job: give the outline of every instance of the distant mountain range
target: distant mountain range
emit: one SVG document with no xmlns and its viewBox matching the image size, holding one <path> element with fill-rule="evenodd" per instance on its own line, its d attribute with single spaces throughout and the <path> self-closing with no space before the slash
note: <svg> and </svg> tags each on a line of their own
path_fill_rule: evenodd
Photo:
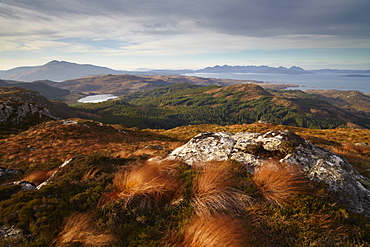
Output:
<svg viewBox="0 0 370 247">
<path fill-rule="evenodd" d="M 294 74 L 329 73 L 356 74 L 370 74 L 370 70 L 330 70 L 332 69 L 314 70 L 308 71 L 296 66 L 293 66 L 289 68 L 284 67 L 256 66 L 230 66 L 228 65 L 209 67 L 197 70 L 190 70 L 186 69 L 180 70 L 159 70 L 137 71 L 115 70 L 105 67 L 97 66 L 89 64 L 80 64 L 63 61 L 54 60 L 40 66 L 35 66 L 19 67 L 8 70 L 0 71 L 0 79 L 7 80 L 27 81 L 28 82 L 39 80 L 63 81 L 91 75 L 98 75 L 107 74 L 116 75 L 120 74 L 153 75 L 179 75 L 191 73 L 259 73 L 282 74 Z"/>
<path fill-rule="evenodd" d="M 263 73 L 284 74 L 309 74 L 312 72 L 309 72 L 299 67 L 294 66 L 290 68 L 282 67 L 282 66 L 275 68 L 277 67 L 261 66 L 229 66 L 227 65 L 221 66 L 218 65 L 213 67 L 208 67 L 204 69 L 198 70 L 195 72 L 202 73 Z"/>
<path fill-rule="evenodd" d="M 72 63 L 64 61 L 58 61 L 54 60 L 41 66 L 19 67 L 4 71 L 0 71 L 0 79 L 23 81 L 49 80 L 58 81 L 62 81 L 76 78 L 88 75 L 105 74 L 121 74 L 125 71 L 119 71 L 111 69 L 106 67 L 102 67 L 88 64 L 80 64 Z"/>
</svg>

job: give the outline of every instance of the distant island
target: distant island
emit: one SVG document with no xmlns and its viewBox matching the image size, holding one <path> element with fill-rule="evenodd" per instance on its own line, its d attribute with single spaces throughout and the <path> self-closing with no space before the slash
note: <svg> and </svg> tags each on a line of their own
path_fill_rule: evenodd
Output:
<svg viewBox="0 0 370 247">
<path fill-rule="evenodd" d="M 349 74 L 347 75 L 343 75 L 339 77 L 370 77 L 370 75 L 356 74 Z"/>
<path fill-rule="evenodd" d="M 311 72 L 305 70 L 299 67 L 295 66 L 288 68 L 282 66 L 278 67 L 272 67 L 263 65 L 261 66 L 233 66 L 225 65 L 221 66 L 217 65 L 213 67 L 208 67 L 203 69 L 197 70 L 196 73 L 262 73 L 283 74 L 311 74 Z"/>
<path fill-rule="evenodd" d="M 370 77 L 370 70 L 344 70 L 330 69 L 306 70 L 297 66 L 293 66 L 289 68 L 281 66 L 277 67 L 272 67 L 264 65 L 261 66 L 247 65 L 248 66 L 240 65 L 233 66 L 229 65 L 218 65 L 195 70 L 187 69 L 179 69 L 175 70 L 169 69 L 139 70 L 130 71 L 128 70 L 115 70 L 110 68 L 88 64 L 80 64 L 62 61 L 53 60 L 43 65 L 35 66 L 29 66 L 19 67 L 7 70 L 0 70 L 0 79 L 10 81 L 8 80 L 28 82 L 43 80 L 59 81 L 58 82 L 89 76 L 108 75 L 120 75 L 124 74 L 137 75 L 171 75 L 175 76 L 182 75 L 208 73 L 212 74 L 221 73 L 231 74 L 240 73 L 247 74 L 249 73 L 264 74 L 297 75 L 322 74 L 340 74 L 346 77 Z"/>
<path fill-rule="evenodd" d="M 80 64 L 62 61 L 53 60 L 43 65 L 37 66 L 30 66 L 14 68 L 9 70 L 0 71 L 0 78 L 4 80 L 29 81 L 44 80 L 61 81 L 73 79 L 86 76 L 107 74 L 116 75 L 122 74 L 141 75 L 180 75 L 192 73 L 261 73 L 284 74 L 310 74 L 313 73 L 296 66 L 288 68 L 282 66 L 278 67 L 262 66 L 233 66 L 225 65 L 221 66 L 217 65 L 213 67 L 208 67 L 197 70 L 181 69 L 183 70 L 157 70 L 137 71 L 115 70 L 105 67 L 88 64 Z"/>
</svg>

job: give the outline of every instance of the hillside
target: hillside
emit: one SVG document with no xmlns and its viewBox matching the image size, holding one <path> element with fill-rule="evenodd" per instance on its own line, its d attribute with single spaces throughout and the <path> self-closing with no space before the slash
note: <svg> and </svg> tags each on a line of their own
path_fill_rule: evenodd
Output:
<svg viewBox="0 0 370 247">
<path fill-rule="evenodd" d="M 351 91 L 331 90 L 308 90 L 305 92 L 320 95 L 322 99 L 327 101 L 334 105 L 348 110 L 352 112 L 359 112 L 368 116 L 370 116 L 370 96 L 369 96 L 357 91 Z"/>
<path fill-rule="evenodd" d="M 67 98 L 71 96 L 71 92 L 68 90 L 55 87 L 49 85 L 45 83 L 45 81 L 23 82 L 14 82 L 8 83 L 8 81 L 0 80 L 0 87 L 18 87 L 22 88 L 39 92 L 42 96 L 50 100 L 65 101 L 66 101 Z M 47 82 L 51 84 L 50 80 Z M 79 95 L 80 98 L 83 95 Z"/>
<path fill-rule="evenodd" d="M 105 75 L 89 76 L 65 81 L 59 82 L 47 82 L 49 85 L 60 88 L 80 93 L 103 94 L 114 94 L 118 96 L 125 95 L 129 93 L 148 90 L 160 87 L 167 86 L 179 83 L 189 83 L 197 85 L 228 85 L 245 83 L 245 81 L 226 79 L 219 79 L 195 77 L 191 76 L 159 75 L 135 75 L 123 74 L 121 75 Z"/>
<path fill-rule="evenodd" d="M 105 102 L 97 104 L 80 104 L 75 106 L 76 110 L 98 115 L 95 119 L 107 123 L 119 123 L 130 127 L 151 128 L 173 128 L 177 126 L 193 124 L 217 124 L 224 125 L 250 123 L 261 121 L 267 121 L 287 125 L 314 128 L 334 128 L 342 125 L 359 126 L 369 128 L 369 118 L 353 114 L 333 105 L 317 96 L 299 91 L 269 90 L 269 92 L 257 85 L 251 84 L 241 84 L 224 87 L 218 86 L 203 87 L 185 83 L 129 94 L 118 100 Z"/>
<path fill-rule="evenodd" d="M 200 133 L 206 138 L 211 137 L 213 131 L 230 135 L 240 133 L 268 136 L 267 131 L 282 130 L 292 131 L 319 146 L 331 149 L 344 155 L 362 175 L 369 176 L 369 148 L 363 143 L 370 143 L 370 131 L 362 129 L 344 129 L 316 130 L 278 125 L 250 124 L 225 126 L 213 125 L 203 125 L 185 126 L 167 130 L 143 130 L 107 125 L 88 120 L 70 119 L 43 123 L 16 135 L 10 136 L 0 141 L 0 215 L 0 244 L 7 246 L 175 246 L 191 247 L 191 241 L 199 241 L 205 247 L 210 239 L 233 246 L 303 246 L 314 243 L 318 246 L 367 246 L 370 242 L 369 220 L 360 213 L 352 212 L 338 202 L 335 193 L 329 193 L 324 184 L 302 178 L 299 172 L 289 175 L 283 167 L 276 177 L 271 169 L 264 172 L 271 180 L 264 180 L 263 173 L 250 174 L 238 163 L 211 163 L 204 170 L 190 167 L 179 161 L 158 162 L 158 156 L 165 157 Z M 257 152 L 262 158 L 271 155 L 250 145 L 243 155 L 247 156 L 249 152 Z M 275 191 L 266 193 L 266 186 L 278 186 L 285 194 L 279 194 Z M 223 138 L 218 140 L 218 147 L 227 145 Z M 285 152 L 294 148 L 284 143 Z M 203 146 L 199 137 L 192 141 Z M 156 161 L 147 162 L 150 157 L 157 157 Z M 293 136 L 295 140 L 304 141 L 299 137 Z M 239 143 L 247 148 L 248 142 Z"/>
<path fill-rule="evenodd" d="M 227 86 L 212 85 L 204 86 L 186 83 L 177 83 L 172 85 L 128 94 L 117 100 L 94 104 L 81 104 L 72 111 L 66 104 L 50 101 L 34 91 L 13 87 L 0 87 L 0 117 L 8 120 L 0 128 L 0 246 L 34 247 L 39 246 L 159 246 L 175 247 L 212 246 L 262 247 L 309 246 L 370 246 L 370 129 L 359 128 L 354 124 L 366 120 L 332 105 L 320 95 L 310 94 L 297 90 L 266 90 L 256 84 L 243 84 Z M 98 121 L 75 118 L 55 120 L 55 116 L 64 118 L 71 115 L 83 114 Z M 320 129 L 346 123 L 351 128 Z M 300 125 L 299 121 L 313 128 L 304 128 L 288 125 Z M 245 122 L 258 120 L 265 120 L 251 125 Z M 285 121 L 283 125 L 267 121 Z M 121 124 L 104 124 L 102 120 Z M 160 129 L 138 129 L 153 126 Z M 233 120 L 239 123 L 230 125 Z"/>
</svg>

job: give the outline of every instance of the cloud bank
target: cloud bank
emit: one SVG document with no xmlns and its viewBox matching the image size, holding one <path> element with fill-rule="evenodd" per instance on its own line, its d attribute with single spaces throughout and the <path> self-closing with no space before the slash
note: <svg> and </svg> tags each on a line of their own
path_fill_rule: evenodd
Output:
<svg viewBox="0 0 370 247">
<path fill-rule="evenodd" d="M 226 1 L 214 0 L 190 0 L 186 1 L 172 0 L 137 0 L 133 1 L 111 0 L 102 1 L 92 0 L 4 0 L 0 2 L 0 52 L 8 52 L 52 51 L 59 54 L 92 53 L 114 56 L 140 56 L 225 53 L 253 50 L 316 49 L 370 49 L 370 0 L 339 0 L 333 1 L 311 0 L 302 1 L 292 0 L 277 1 L 273 0 L 230 0 Z"/>
</svg>

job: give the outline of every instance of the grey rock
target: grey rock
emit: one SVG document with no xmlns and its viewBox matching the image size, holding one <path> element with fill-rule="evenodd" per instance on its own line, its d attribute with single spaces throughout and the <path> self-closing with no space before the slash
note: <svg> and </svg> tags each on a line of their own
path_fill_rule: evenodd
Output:
<svg viewBox="0 0 370 247">
<path fill-rule="evenodd" d="M 0 229 L 0 238 L 7 239 L 21 239 L 24 235 L 23 231 L 20 229 L 16 228 L 13 226 L 9 227 L 1 226 Z"/>
<path fill-rule="evenodd" d="M 17 181 L 5 184 L 0 186 L 0 187 L 4 187 L 16 185 L 20 185 L 19 189 L 12 194 L 19 192 L 20 191 L 30 190 L 34 190 L 36 189 L 36 185 L 33 183 L 27 181 L 21 180 L 19 181 Z"/>
<path fill-rule="evenodd" d="M 12 176 L 17 175 L 21 172 L 17 171 L 19 170 L 7 168 L 1 167 L 0 168 L 0 179 L 6 179 Z"/>
<path fill-rule="evenodd" d="M 0 196 L 0 201 L 9 199 L 13 195 L 18 193 L 21 191 L 34 190 L 36 189 L 36 185 L 27 181 L 19 180 L 21 181 L 17 181 L 1 185 L 0 186 L 1 191 Z"/>
<path fill-rule="evenodd" d="M 58 119 L 52 116 L 50 110 L 43 106 L 35 103 L 25 102 L 18 101 L 15 97 L 14 99 L 9 99 L 4 101 L 0 103 L 0 123 L 5 123 L 9 122 L 15 124 L 19 124 L 24 121 L 30 116 L 37 114 L 39 119 L 46 118 L 57 120 Z"/>
<path fill-rule="evenodd" d="M 236 142 L 232 137 L 233 135 L 232 133 L 222 132 L 216 133 L 208 132 L 204 132 L 191 139 L 188 143 L 181 147 L 176 149 L 170 154 L 169 158 L 179 158 L 186 161 L 190 165 L 192 165 L 200 162 L 202 163 L 213 160 L 222 161 L 228 159 L 231 153 Z"/>
<path fill-rule="evenodd" d="M 264 133 L 239 132 L 235 134 L 223 132 L 218 133 L 206 132 L 200 134 L 196 136 L 183 146 L 176 149 L 166 157 L 169 159 L 180 159 L 189 165 L 201 165 L 208 161 L 214 160 L 219 161 L 231 159 L 244 164 L 248 171 L 253 173 L 255 168 L 262 165 L 271 158 L 280 160 L 280 162 L 287 164 L 296 164 L 300 165 L 306 176 L 311 180 L 325 183 L 338 201 L 340 203 L 353 212 L 361 213 L 370 218 L 370 180 L 362 175 L 343 157 L 328 150 L 316 146 L 290 131 L 282 131 L 278 130 Z"/>
</svg>

